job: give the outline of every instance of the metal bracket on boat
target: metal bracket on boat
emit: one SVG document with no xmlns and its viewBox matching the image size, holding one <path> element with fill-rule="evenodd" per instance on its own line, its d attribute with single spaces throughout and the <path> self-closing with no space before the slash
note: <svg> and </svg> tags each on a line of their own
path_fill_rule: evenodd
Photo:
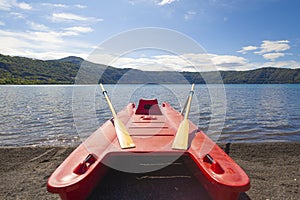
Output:
<svg viewBox="0 0 300 200">
<path fill-rule="evenodd" d="M 90 154 L 82 161 L 84 162 L 79 163 L 73 171 L 75 173 L 79 175 L 84 174 L 92 164 L 96 161 L 96 157 L 92 154 Z"/>
<path fill-rule="evenodd" d="M 203 159 L 203 161 L 208 163 L 212 166 L 210 166 L 211 170 L 217 174 L 223 174 L 225 172 L 223 168 L 221 167 L 219 163 L 214 160 L 213 157 L 208 154 L 206 154 Z"/>
</svg>

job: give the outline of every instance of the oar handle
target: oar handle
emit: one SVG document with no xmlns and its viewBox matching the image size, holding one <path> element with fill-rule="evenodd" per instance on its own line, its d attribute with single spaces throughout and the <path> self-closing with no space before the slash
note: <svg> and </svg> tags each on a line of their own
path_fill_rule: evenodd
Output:
<svg viewBox="0 0 300 200">
<path fill-rule="evenodd" d="M 111 111 L 114 118 L 116 118 L 116 116 L 117 116 L 114 108 L 108 95 L 107 92 L 101 82 L 100 85 L 100 86 L 103 94 L 106 99 L 106 100 Z"/>
<path fill-rule="evenodd" d="M 192 84 L 191 89 L 189 93 L 189 94 L 185 110 L 186 110 L 184 117 L 186 119 L 187 119 L 190 111 L 191 103 L 194 92 L 194 84 Z"/>
<path fill-rule="evenodd" d="M 184 117 L 179 126 L 176 133 L 172 146 L 173 149 L 182 150 L 186 150 L 188 147 L 189 128 L 189 124 L 188 117 L 191 105 L 192 98 L 194 93 L 194 85 L 193 83 L 190 91 L 186 104 L 185 108 L 186 110 Z"/>
<path fill-rule="evenodd" d="M 107 92 L 104 87 L 102 83 L 100 83 L 100 87 L 102 91 L 103 95 L 107 94 Z"/>
<path fill-rule="evenodd" d="M 107 93 L 107 92 L 102 84 L 100 82 L 100 86 L 103 94 L 106 99 L 106 100 L 111 111 L 114 119 L 114 124 L 116 133 L 120 146 L 122 149 L 129 148 L 134 148 L 135 146 L 135 145 L 132 139 L 125 126 L 120 119 L 118 119 L 117 115 L 113 106 Z"/>
</svg>

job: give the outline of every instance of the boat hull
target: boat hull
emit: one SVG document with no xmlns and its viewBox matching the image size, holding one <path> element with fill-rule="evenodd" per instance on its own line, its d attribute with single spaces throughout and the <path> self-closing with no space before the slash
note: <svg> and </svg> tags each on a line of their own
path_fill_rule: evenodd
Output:
<svg viewBox="0 0 300 200">
<path fill-rule="evenodd" d="M 135 148 L 127 149 L 120 149 L 113 124 L 113 120 L 109 120 L 96 131 L 71 154 L 56 170 L 51 176 L 48 181 L 47 188 L 49 192 L 58 193 L 62 199 L 87 199 L 95 187 L 99 184 L 109 168 L 113 168 L 117 170 L 129 173 L 145 173 L 158 170 L 183 157 L 187 160 L 186 165 L 190 166 L 195 165 L 193 168 L 193 173 L 208 193 L 211 199 L 216 200 L 237 199 L 241 192 L 247 191 L 250 187 L 250 181 L 246 173 L 217 145 L 191 122 L 189 120 L 189 147 L 187 151 L 179 150 L 172 150 L 172 144 L 176 131 L 183 117 L 167 103 L 161 104 L 161 113 L 157 112 L 158 106 L 155 106 L 155 110 L 136 114 L 137 109 L 134 104 L 130 103 L 126 108 L 118 113 L 118 117 L 126 126 L 136 146 Z M 168 157 L 173 159 L 162 160 L 165 165 L 151 164 L 151 168 L 140 165 L 140 163 L 156 163 L 156 159 Z"/>
</svg>

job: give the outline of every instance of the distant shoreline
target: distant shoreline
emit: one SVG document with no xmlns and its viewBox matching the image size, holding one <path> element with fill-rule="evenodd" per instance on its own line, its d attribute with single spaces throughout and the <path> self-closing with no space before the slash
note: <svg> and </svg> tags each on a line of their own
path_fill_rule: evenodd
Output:
<svg viewBox="0 0 300 200">
<path fill-rule="evenodd" d="M 143 84 L 147 83 L 166 84 L 183 84 L 190 83 L 203 84 L 207 83 L 220 84 L 300 84 L 300 68 L 295 69 L 268 67 L 245 71 L 222 71 L 200 72 L 187 72 L 165 71 L 145 71 L 127 68 L 117 68 L 100 64 L 97 64 L 86 61 L 83 68 L 81 64 L 84 60 L 80 58 L 72 56 L 56 60 L 50 60 L 46 61 L 14 56 L 7 56 L 0 54 L 0 85 L 12 84 L 15 85 L 54 84 L 73 84 L 76 82 L 82 84 L 86 84 L 98 82 L 109 84 L 123 83 L 130 84 Z"/>
</svg>

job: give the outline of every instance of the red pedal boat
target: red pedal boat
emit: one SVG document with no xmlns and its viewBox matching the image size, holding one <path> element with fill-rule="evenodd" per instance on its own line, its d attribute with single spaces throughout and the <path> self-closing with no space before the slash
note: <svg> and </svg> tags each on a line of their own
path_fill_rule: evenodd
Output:
<svg viewBox="0 0 300 200">
<path fill-rule="evenodd" d="M 240 193 L 247 191 L 250 187 L 250 181 L 246 173 L 217 145 L 196 126 L 191 121 L 187 120 L 193 89 L 191 91 L 186 106 L 186 112 L 185 116 L 175 110 L 166 102 L 159 105 L 156 99 L 149 100 L 141 99 L 137 107 L 132 103 L 128 104 L 126 108 L 116 114 L 112 106 L 106 91 L 102 88 L 113 114 L 113 118 L 105 123 L 70 154 L 60 166 L 55 171 L 48 180 L 47 188 L 50 193 L 58 193 L 62 199 L 87 199 L 99 185 L 111 168 L 128 173 L 132 173 L 143 174 L 160 169 L 180 160 L 183 160 L 184 164 L 192 167 L 192 175 L 196 177 L 200 184 L 208 194 L 208 199 L 219 200 L 229 200 L 238 199 Z M 157 190 L 163 190 L 163 188 L 157 188 Z"/>
</svg>

